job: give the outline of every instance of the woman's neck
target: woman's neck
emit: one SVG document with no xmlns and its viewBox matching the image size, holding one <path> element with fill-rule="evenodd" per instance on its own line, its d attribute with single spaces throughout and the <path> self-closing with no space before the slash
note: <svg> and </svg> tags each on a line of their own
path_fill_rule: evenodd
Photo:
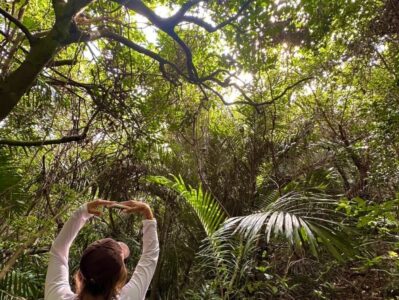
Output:
<svg viewBox="0 0 399 300">
<path fill-rule="evenodd" d="M 89 295 L 85 295 L 80 299 L 83 300 L 104 300 L 106 299 L 102 296 L 95 296 Z"/>
</svg>

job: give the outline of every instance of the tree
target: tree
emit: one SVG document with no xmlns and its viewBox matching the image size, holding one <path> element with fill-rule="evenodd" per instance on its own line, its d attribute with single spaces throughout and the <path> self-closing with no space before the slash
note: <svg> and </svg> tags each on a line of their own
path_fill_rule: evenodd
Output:
<svg viewBox="0 0 399 300">
<path fill-rule="evenodd" d="M 201 85 L 214 79 L 221 70 L 203 76 L 199 75 L 193 62 L 191 50 L 176 32 L 176 27 L 183 22 L 191 23 L 203 28 L 209 32 L 213 32 L 235 21 L 246 9 L 252 1 L 245 2 L 234 15 L 218 25 L 213 26 L 195 16 L 187 15 L 187 12 L 203 1 L 189 1 L 183 4 L 173 16 L 166 18 L 160 17 L 142 1 L 115 1 L 115 3 L 145 17 L 155 26 L 175 41 L 184 52 L 186 59 L 186 68 L 180 68 L 160 55 L 115 32 L 112 28 L 116 21 L 110 13 L 107 14 L 104 5 L 100 5 L 97 11 L 91 9 L 94 4 L 90 1 L 71 0 L 67 2 L 54 0 L 52 6 L 55 21 L 50 30 L 38 29 L 40 33 L 32 34 L 28 28 L 17 18 L 3 9 L 0 10 L 2 15 L 22 31 L 29 45 L 29 49 L 24 60 L 17 69 L 8 74 L 3 74 L 3 78 L 0 83 L 0 95 L 2 102 L 0 113 L 0 119 L 4 119 L 34 83 L 38 75 L 47 67 L 56 66 L 55 58 L 59 52 L 71 45 L 102 39 L 106 39 L 120 43 L 139 53 L 145 55 L 158 62 L 161 71 L 166 79 L 172 80 L 166 71 L 176 73 L 189 82 Z M 81 25 L 91 25 L 98 24 L 104 22 L 96 31 L 82 30 Z M 4 38 L 12 38 L 3 32 Z M 23 7 L 19 11 L 23 15 Z"/>
<path fill-rule="evenodd" d="M 397 297 L 399 256 L 398 252 L 399 120 L 397 5 L 396 1 L 319 1 L 311 0 L 289 1 L 166 1 L 162 0 L 134 1 L 14 1 L 0 3 L 0 76 L 5 89 L 30 86 L 0 125 L 0 297 L 41 298 L 51 242 L 73 210 L 85 202 L 97 197 L 115 200 L 143 197 L 153 206 L 158 225 L 161 248 L 159 263 L 151 287 L 151 299 L 304 299 L 350 299 L 360 297 L 388 299 Z M 108 235 L 130 245 L 132 255 L 127 262 L 128 270 L 132 270 L 140 253 L 139 243 L 141 220 L 111 211 L 88 223 L 78 237 L 70 254 L 71 271 L 77 269 L 82 251 L 92 241 Z M 49 56 L 37 66 L 32 55 L 43 58 L 43 51 Z M 9 80 L 19 72 L 18 82 Z M 168 174 L 181 175 L 172 180 Z M 54 45 L 53 53 L 46 52 Z"/>
</svg>

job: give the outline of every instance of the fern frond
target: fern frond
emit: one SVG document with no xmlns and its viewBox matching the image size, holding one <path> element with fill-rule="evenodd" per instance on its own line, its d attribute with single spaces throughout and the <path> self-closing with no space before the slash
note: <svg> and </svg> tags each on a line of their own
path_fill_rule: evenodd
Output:
<svg viewBox="0 0 399 300">
<path fill-rule="evenodd" d="M 3 216 L 9 214 L 10 212 L 14 213 L 21 213 L 23 212 L 27 202 L 27 194 L 23 189 L 21 184 L 22 176 L 18 169 L 18 164 L 11 156 L 4 153 L 5 152 L 0 151 L 0 200 L 1 198 L 0 207 L 0 212 Z"/>
<path fill-rule="evenodd" d="M 9 272 L 4 279 L 0 281 L 0 300 L 11 299 L 37 299 L 42 285 L 41 278 L 38 278 L 37 275 L 30 272 L 23 272 L 19 270 L 14 270 Z"/>
<path fill-rule="evenodd" d="M 181 176 L 176 176 L 172 175 L 173 180 L 167 178 L 163 176 L 151 176 L 147 177 L 147 181 L 159 184 L 169 188 L 180 194 L 193 209 L 198 217 L 205 230 L 207 236 L 211 236 L 220 226 L 225 220 L 227 216 L 221 205 L 208 193 L 203 191 L 201 185 L 196 189 L 186 184 Z"/>
<path fill-rule="evenodd" d="M 255 236 L 263 231 L 268 242 L 272 237 L 283 236 L 293 245 L 298 248 L 308 245 L 313 255 L 318 256 L 318 250 L 319 244 L 323 244 L 330 253 L 337 259 L 342 261 L 347 256 L 353 256 L 356 252 L 354 247 L 347 242 L 351 240 L 345 232 L 344 227 L 341 221 L 344 216 L 340 212 L 336 211 L 337 201 L 333 198 L 323 194 L 302 193 L 297 193 L 291 192 L 279 198 L 274 202 L 268 205 L 260 212 L 246 216 L 227 219 L 225 225 L 236 226 L 235 233 L 243 234 L 247 238 Z"/>
</svg>

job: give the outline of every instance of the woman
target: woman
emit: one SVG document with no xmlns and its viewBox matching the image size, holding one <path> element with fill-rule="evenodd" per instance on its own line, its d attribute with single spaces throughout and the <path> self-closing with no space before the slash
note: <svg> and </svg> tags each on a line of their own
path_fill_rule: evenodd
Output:
<svg viewBox="0 0 399 300">
<path fill-rule="evenodd" d="M 75 275 L 76 293 L 72 292 L 69 283 L 69 273 L 68 262 L 69 248 L 79 231 L 90 217 L 102 215 L 97 209 L 103 206 L 110 207 L 117 205 L 115 201 L 95 200 L 80 207 L 68 220 L 55 240 L 50 250 L 50 256 L 45 285 L 45 300 L 109 300 L 113 299 L 128 300 L 143 300 L 155 270 L 158 258 L 159 248 L 156 226 L 156 221 L 149 206 L 144 203 L 134 200 L 117 203 L 129 207 L 123 210 L 128 213 L 136 212 L 144 215 L 143 226 L 143 250 L 142 255 L 129 282 L 125 285 L 127 273 L 123 260 L 129 255 L 129 249 L 126 244 L 109 238 L 97 241 L 88 246 L 81 258 L 79 270 Z"/>
</svg>

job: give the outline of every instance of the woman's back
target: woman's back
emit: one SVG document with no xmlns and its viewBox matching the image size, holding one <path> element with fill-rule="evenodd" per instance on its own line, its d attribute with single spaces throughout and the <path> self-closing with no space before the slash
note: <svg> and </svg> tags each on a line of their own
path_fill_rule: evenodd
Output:
<svg viewBox="0 0 399 300">
<path fill-rule="evenodd" d="M 89 292 L 84 292 L 85 283 L 88 279 L 94 281 L 99 278 L 85 278 L 81 273 L 81 278 L 77 280 L 78 294 L 73 293 L 70 287 L 69 280 L 69 272 L 68 261 L 69 249 L 76 236 L 87 220 L 98 212 L 96 210 L 92 210 L 90 205 L 96 201 L 81 206 L 70 218 L 65 224 L 63 228 L 55 240 L 50 250 L 50 257 L 45 286 L 45 300 L 101 300 L 106 300 L 103 295 L 94 295 Z M 143 249 L 141 257 L 130 280 L 118 290 L 116 294 L 116 299 L 123 300 L 143 300 L 149 286 L 156 267 L 159 251 L 159 246 L 156 227 L 156 220 L 152 218 L 152 214 L 147 211 L 144 214 L 147 219 L 143 221 Z M 111 203 L 108 201 L 104 202 L 97 202 L 95 208 L 102 204 Z M 132 207 L 132 211 L 136 212 L 140 212 L 136 207 Z M 103 258 L 98 260 L 98 264 L 102 264 Z M 97 264 L 95 264 L 96 270 L 100 270 Z M 102 273 L 97 271 L 95 274 L 101 275 Z M 125 201 L 124 204 L 129 204 Z"/>
</svg>

